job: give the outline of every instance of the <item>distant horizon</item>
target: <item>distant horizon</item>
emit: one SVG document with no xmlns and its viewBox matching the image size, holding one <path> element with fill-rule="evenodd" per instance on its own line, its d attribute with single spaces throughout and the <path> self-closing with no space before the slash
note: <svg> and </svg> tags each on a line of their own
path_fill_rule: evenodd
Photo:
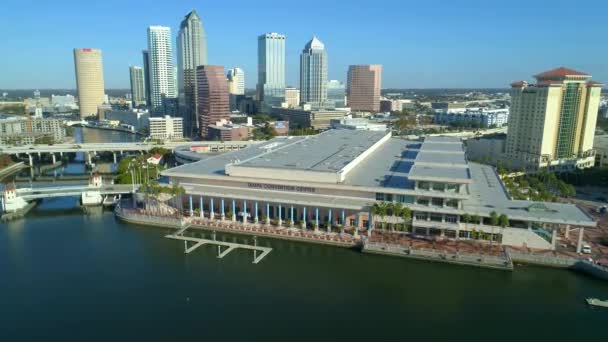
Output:
<svg viewBox="0 0 608 342">
<path fill-rule="evenodd" d="M 313 25 L 307 15 L 293 16 L 299 9 L 298 5 L 268 0 L 197 4 L 183 0 L 176 0 L 169 6 L 149 6 L 149 2 L 109 0 L 94 4 L 65 0 L 38 3 L 34 12 L 26 1 L 6 0 L 0 15 L 0 30 L 11 33 L 11 39 L 5 39 L 3 61 L 0 65 L 0 89 L 75 89 L 75 79 L 72 52 L 74 48 L 90 47 L 102 49 L 106 89 L 129 89 L 129 65 L 142 66 L 142 50 L 147 48 L 147 26 L 159 25 L 171 27 L 173 48 L 180 22 L 189 11 L 195 9 L 202 19 L 208 42 L 209 65 L 223 65 L 226 70 L 235 67 L 244 69 L 247 88 L 254 88 L 257 81 L 257 36 L 266 32 L 278 32 L 286 35 L 286 84 L 299 85 L 299 55 L 306 42 L 316 35 L 326 46 L 329 61 L 328 78 L 345 82 L 348 66 L 358 64 L 383 64 L 382 89 L 502 89 L 514 81 L 532 79 L 532 75 L 561 66 L 565 66 L 591 74 L 594 80 L 608 83 L 608 45 L 603 41 L 608 29 L 604 23 L 608 5 L 605 1 L 592 0 L 576 8 L 567 0 L 537 0 L 534 4 L 521 0 L 500 3 L 463 0 L 448 2 L 432 0 L 423 3 L 404 0 L 389 0 L 377 5 L 345 6 L 341 3 L 313 0 L 307 2 L 308 8 L 323 8 L 316 12 Z M 555 18 L 568 18 L 568 25 L 555 25 Z"/>
</svg>

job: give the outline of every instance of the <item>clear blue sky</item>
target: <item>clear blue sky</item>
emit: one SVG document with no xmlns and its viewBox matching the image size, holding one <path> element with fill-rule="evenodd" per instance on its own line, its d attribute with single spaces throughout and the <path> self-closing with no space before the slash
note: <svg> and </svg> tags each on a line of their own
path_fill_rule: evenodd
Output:
<svg viewBox="0 0 608 342">
<path fill-rule="evenodd" d="M 325 43 L 329 56 L 329 78 L 344 81 L 348 64 L 380 64 L 384 66 L 383 87 L 424 88 L 455 87 L 506 87 L 511 81 L 530 78 L 535 73 L 559 66 L 568 66 L 592 74 L 596 80 L 608 82 L 608 1 L 518 0 L 499 1 L 487 0 L 426 0 L 422 1 L 396 0 L 308 0 L 304 1 L 246 0 L 169 1 L 111 0 L 94 1 L 76 0 L 3 0 L 0 6 L 0 88 L 75 88 L 72 49 L 76 47 L 102 48 L 106 88 L 128 88 L 128 65 L 141 65 L 141 50 L 146 47 L 146 28 L 150 25 L 170 26 L 175 36 L 180 20 L 190 9 L 195 8 L 201 16 L 208 36 L 209 62 L 230 68 L 238 66 L 245 70 L 247 87 L 255 86 L 257 69 L 256 36 L 267 31 L 287 34 L 287 82 L 297 86 L 299 67 L 299 52 L 310 37 L 315 34 Z"/>
</svg>

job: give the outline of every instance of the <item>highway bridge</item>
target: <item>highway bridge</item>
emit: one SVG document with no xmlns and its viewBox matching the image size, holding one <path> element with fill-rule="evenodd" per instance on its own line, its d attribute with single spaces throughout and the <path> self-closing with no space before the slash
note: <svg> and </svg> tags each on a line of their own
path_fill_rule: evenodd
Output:
<svg viewBox="0 0 608 342">
<path fill-rule="evenodd" d="M 83 205 L 97 205 L 107 203 L 107 199 L 115 199 L 127 194 L 132 194 L 138 186 L 130 184 L 103 184 L 103 178 L 99 175 L 94 175 L 87 185 L 68 185 L 60 186 L 54 185 L 43 187 L 31 187 L 17 188 L 11 185 L 3 187 L 0 198 L 1 200 L 0 213 L 13 212 L 17 212 L 27 207 L 29 202 L 46 198 L 67 197 L 79 197 Z"/>
<path fill-rule="evenodd" d="M 61 157 L 65 153 L 85 153 L 87 157 L 87 161 L 90 165 L 92 157 L 101 152 L 109 152 L 114 154 L 114 160 L 116 163 L 116 154 L 122 154 L 126 152 L 131 152 L 140 153 L 147 152 L 155 148 L 162 148 L 174 151 L 178 148 L 182 150 L 196 150 L 197 153 L 216 153 L 237 150 L 259 142 L 255 141 L 232 141 L 228 142 L 212 141 L 196 141 L 192 142 L 165 142 L 161 144 L 138 142 L 114 143 L 84 143 L 62 144 L 36 145 L 12 146 L 0 145 L 0 153 L 4 154 L 13 155 L 17 157 L 23 155 L 28 157 L 30 166 L 33 166 L 33 158 L 36 154 L 39 158 L 42 154 L 50 154 L 54 164 L 58 153 Z"/>
</svg>

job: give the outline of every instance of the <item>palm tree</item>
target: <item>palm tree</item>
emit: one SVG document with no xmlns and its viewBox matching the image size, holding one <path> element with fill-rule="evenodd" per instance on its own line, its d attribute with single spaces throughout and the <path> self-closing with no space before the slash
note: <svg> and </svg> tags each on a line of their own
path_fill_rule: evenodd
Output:
<svg viewBox="0 0 608 342">
<path fill-rule="evenodd" d="M 411 220 L 412 216 L 412 212 L 410 208 L 408 207 L 403 207 L 401 210 L 400 216 L 402 217 L 404 221 L 403 226 L 403 230 L 404 232 L 407 230 L 406 228 L 408 224 Z"/>
</svg>

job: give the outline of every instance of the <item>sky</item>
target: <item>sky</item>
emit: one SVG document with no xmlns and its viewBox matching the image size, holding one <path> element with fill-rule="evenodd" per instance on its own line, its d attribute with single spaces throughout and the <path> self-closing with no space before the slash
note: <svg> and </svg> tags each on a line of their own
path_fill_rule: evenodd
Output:
<svg viewBox="0 0 608 342">
<path fill-rule="evenodd" d="M 197 9 L 207 34 L 209 63 L 229 68 L 240 67 L 245 70 L 246 86 L 252 89 L 257 81 L 257 35 L 267 32 L 278 32 L 286 35 L 287 84 L 297 86 L 299 78 L 299 55 L 306 42 L 314 35 L 324 42 L 329 56 L 329 78 L 345 81 L 348 64 L 383 64 L 382 88 L 505 88 L 514 80 L 530 80 L 534 74 L 556 67 L 565 66 L 589 73 L 598 81 L 608 81 L 608 1 L 520 0 L 499 1 L 487 0 L 380 0 L 311 0 L 301 1 L 249 0 L 164 1 L 116 0 L 91 1 L 81 0 L 3 0 L 0 6 L 0 89 L 75 88 L 73 48 L 102 48 L 105 84 L 108 89 L 129 87 L 128 65 L 142 65 L 141 50 L 146 48 L 146 28 L 151 25 L 170 26 L 175 38 L 181 19 L 192 9 Z"/>
</svg>

